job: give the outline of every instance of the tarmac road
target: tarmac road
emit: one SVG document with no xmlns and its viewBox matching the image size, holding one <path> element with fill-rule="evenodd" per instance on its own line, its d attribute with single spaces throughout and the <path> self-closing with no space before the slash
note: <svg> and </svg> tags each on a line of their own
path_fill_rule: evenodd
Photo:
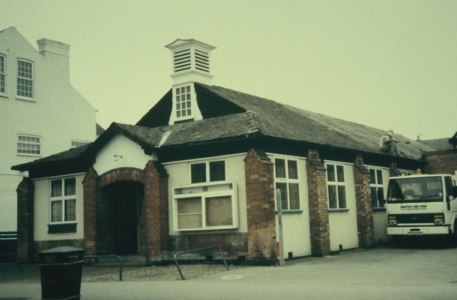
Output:
<svg viewBox="0 0 457 300">
<path fill-rule="evenodd" d="M 286 266 L 236 268 L 187 280 L 168 279 L 164 280 L 122 281 L 83 281 L 81 288 L 81 299 L 288 299 L 442 299 L 457 299 L 457 248 L 380 247 L 366 251 L 361 249 L 345 251 L 338 255 L 315 258 L 307 258 L 294 261 L 286 261 Z M 41 299 L 41 287 L 39 282 L 12 282 L 0 283 L 0 299 Z"/>
</svg>

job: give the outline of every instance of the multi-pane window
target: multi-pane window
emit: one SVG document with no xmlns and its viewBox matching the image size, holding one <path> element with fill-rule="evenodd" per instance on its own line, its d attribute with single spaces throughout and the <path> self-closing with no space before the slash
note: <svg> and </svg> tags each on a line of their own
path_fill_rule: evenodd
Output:
<svg viewBox="0 0 457 300">
<path fill-rule="evenodd" d="M 346 197 L 346 187 L 344 169 L 344 165 L 327 164 L 327 179 L 328 193 L 329 209 L 342 209 L 347 208 Z"/>
<path fill-rule="evenodd" d="M 207 163 L 207 162 L 191 164 L 191 184 L 199 183 L 212 182 L 221 181 L 225 181 L 225 161 L 214 161 Z"/>
<path fill-rule="evenodd" d="M 185 86 L 181 87 L 175 88 L 175 96 L 176 114 L 177 118 L 182 118 L 187 117 L 192 115 L 191 102 L 191 86 Z"/>
<path fill-rule="evenodd" d="M 384 193 L 384 185 L 383 174 L 382 170 L 378 169 L 369 169 L 370 175 L 370 181 L 371 197 L 372 207 L 375 208 L 379 208 L 384 207 L 384 203 L 381 201 L 379 201 L 378 197 L 379 193 Z"/>
<path fill-rule="evenodd" d="M 276 190 L 280 189 L 281 199 L 281 205 L 283 210 L 289 210 L 300 209 L 299 181 L 298 174 L 298 162 L 295 160 L 276 158 L 275 161 L 275 172 Z"/>
<path fill-rule="evenodd" d="M 87 144 L 90 142 L 76 141 L 71 141 L 71 147 L 74 148 L 82 146 Z"/>
<path fill-rule="evenodd" d="M 33 98 L 33 65 L 31 62 L 20 60 L 18 60 L 17 86 L 17 95 L 29 98 Z"/>
<path fill-rule="evenodd" d="M 41 138 L 37 136 L 22 135 L 18 135 L 17 148 L 17 154 L 26 155 L 40 155 L 41 153 Z"/>
<path fill-rule="evenodd" d="M 238 226 L 237 209 L 236 187 L 234 183 L 221 182 L 223 183 L 212 183 L 195 186 L 183 187 L 174 189 L 175 207 L 175 230 L 204 230 L 230 228 L 235 228 Z"/>
<path fill-rule="evenodd" d="M 51 219 L 51 223 L 70 222 L 76 221 L 76 178 L 66 178 L 64 179 L 51 180 Z"/>
<path fill-rule="evenodd" d="M 5 93 L 6 91 L 6 73 L 5 60 L 6 62 L 5 56 L 0 54 L 0 93 Z"/>
</svg>

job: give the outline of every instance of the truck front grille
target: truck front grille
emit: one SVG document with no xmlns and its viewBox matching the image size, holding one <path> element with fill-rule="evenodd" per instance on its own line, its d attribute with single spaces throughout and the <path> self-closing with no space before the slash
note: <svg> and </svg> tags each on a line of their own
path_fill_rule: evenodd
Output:
<svg viewBox="0 0 457 300">
<path fill-rule="evenodd" d="M 398 225 L 406 223 L 408 224 L 423 223 L 430 223 L 434 224 L 434 214 L 403 214 L 399 215 L 392 215 L 396 217 L 397 223 Z"/>
</svg>

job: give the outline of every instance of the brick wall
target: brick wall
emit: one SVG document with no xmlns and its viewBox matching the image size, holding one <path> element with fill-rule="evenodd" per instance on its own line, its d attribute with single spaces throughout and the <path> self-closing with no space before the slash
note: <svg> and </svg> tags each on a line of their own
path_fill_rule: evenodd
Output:
<svg viewBox="0 0 457 300">
<path fill-rule="evenodd" d="M 28 178 L 24 178 L 19 185 L 17 189 L 17 263 L 30 263 L 34 261 L 34 241 L 33 243 L 34 235 L 34 183 Z"/>
<path fill-rule="evenodd" d="M 218 231 L 213 233 L 189 234 L 173 236 L 170 237 L 170 252 L 173 253 L 186 250 L 202 248 L 214 245 L 219 247 L 227 260 L 242 261 L 246 259 L 248 252 L 247 233 L 223 232 Z M 186 259 L 204 260 L 207 255 L 213 255 L 215 260 L 220 258 L 218 252 L 214 250 L 209 251 L 196 252 L 191 255 L 186 255 Z"/>
<path fill-rule="evenodd" d="M 319 159 L 317 150 L 310 149 L 308 153 L 308 158 L 306 164 L 308 183 L 309 210 L 311 242 L 311 254 L 314 256 L 322 256 L 330 254 L 330 244 L 329 221 L 327 198 L 326 169 Z"/>
<path fill-rule="evenodd" d="M 87 255 L 95 255 L 97 252 L 97 228 L 96 224 L 97 214 L 97 200 L 98 194 L 97 175 L 94 169 L 91 168 L 87 173 L 83 181 L 84 207 L 84 248 Z"/>
<path fill-rule="evenodd" d="M 276 262 L 276 233 L 275 214 L 273 164 L 262 150 L 249 150 L 245 159 L 246 200 L 247 210 L 248 240 L 248 255 L 247 259 L 252 262 L 256 262 L 268 264 Z"/>
<path fill-rule="evenodd" d="M 370 248 L 374 246 L 374 226 L 372 208 L 371 200 L 370 177 L 369 171 L 363 164 L 363 159 L 361 156 L 357 156 L 354 166 L 354 178 L 356 199 L 357 219 L 357 223 L 359 238 L 359 247 L 366 248 Z"/>
<path fill-rule="evenodd" d="M 449 149 L 451 150 L 440 151 L 427 153 L 423 154 L 423 157 L 428 163 L 424 169 L 424 173 L 429 174 L 449 174 L 454 175 L 457 170 L 457 149 Z"/>
<path fill-rule="evenodd" d="M 145 203 L 145 230 L 146 252 L 146 260 L 149 264 L 155 261 L 160 261 L 163 257 L 168 255 L 169 245 L 168 196 L 168 175 L 163 167 L 157 162 L 150 161 L 144 170 L 144 179 L 145 189 L 144 193 Z"/>
</svg>

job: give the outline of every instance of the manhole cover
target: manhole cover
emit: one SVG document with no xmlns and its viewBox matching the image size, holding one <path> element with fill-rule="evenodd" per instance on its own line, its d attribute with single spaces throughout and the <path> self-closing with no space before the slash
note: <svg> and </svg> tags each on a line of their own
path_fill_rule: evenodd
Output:
<svg viewBox="0 0 457 300">
<path fill-rule="evenodd" d="M 232 280 L 239 279 L 243 277 L 242 275 L 229 275 L 225 276 L 222 276 L 221 279 L 228 280 Z"/>
</svg>

